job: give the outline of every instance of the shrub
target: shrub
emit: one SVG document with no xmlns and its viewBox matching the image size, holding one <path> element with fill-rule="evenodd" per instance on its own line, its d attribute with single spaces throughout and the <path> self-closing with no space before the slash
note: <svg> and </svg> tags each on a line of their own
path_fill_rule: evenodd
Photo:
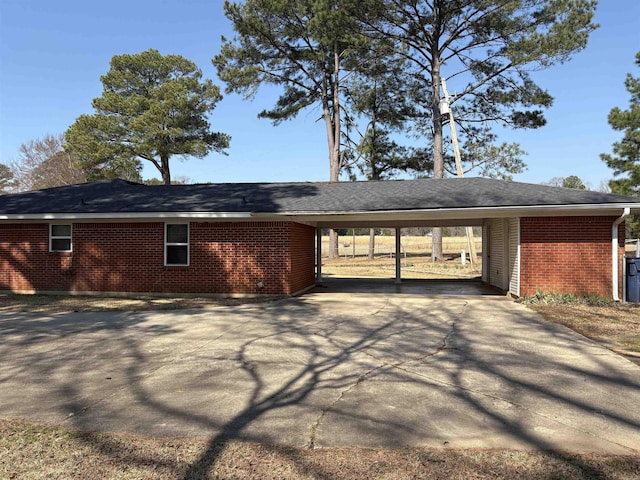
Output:
<svg viewBox="0 0 640 480">
<path fill-rule="evenodd" d="M 547 292 L 538 291 L 535 295 L 522 297 L 519 301 L 524 304 L 580 304 L 594 306 L 603 306 L 612 304 L 613 300 L 607 297 L 603 297 L 598 295 L 577 295 L 569 293 Z"/>
</svg>

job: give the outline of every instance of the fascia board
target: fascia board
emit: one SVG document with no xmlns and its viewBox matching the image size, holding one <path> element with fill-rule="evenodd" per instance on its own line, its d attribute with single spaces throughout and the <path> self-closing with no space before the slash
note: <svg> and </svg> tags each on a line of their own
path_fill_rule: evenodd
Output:
<svg viewBox="0 0 640 480">
<path fill-rule="evenodd" d="M 252 214 L 247 212 L 145 212 L 132 212 L 128 213 L 117 212 L 113 213 L 50 213 L 28 214 L 0 214 L 0 220 L 110 220 L 165 219 L 169 218 L 173 219 L 178 218 L 188 219 L 192 218 L 197 219 L 247 219 L 252 218 Z"/>
<path fill-rule="evenodd" d="M 513 206 L 449 208 L 433 209 L 384 210 L 376 211 L 336 211 L 314 212 L 283 212 L 262 214 L 257 212 L 254 217 L 265 216 L 283 216 L 308 218 L 317 220 L 321 217 L 345 218 L 363 217 L 375 218 L 384 217 L 431 218 L 435 219 L 444 218 L 492 218 L 522 216 L 558 216 L 591 214 L 592 215 L 602 215 L 617 214 L 625 208 L 630 208 L 632 213 L 640 213 L 640 203 L 624 204 L 620 203 L 610 204 L 584 204 Z"/>
<path fill-rule="evenodd" d="M 523 216 L 565 216 L 588 215 L 615 215 L 625 208 L 630 208 L 632 214 L 640 214 L 640 203 L 609 203 L 605 204 L 587 204 L 481 207 L 402 210 L 362 211 L 293 211 L 252 213 L 248 212 L 125 212 L 103 213 L 49 213 L 27 214 L 0 214 L 0 221 L 23 220 L 97 220 L 177 219 L 208 219 L 232 221 L 245 219 L 262 220 L 280 220 L 284 218 L 300 222 L 355 221 L 386 220 L 430 220 L 465 218 L 493 218 Z"/>
</svg>

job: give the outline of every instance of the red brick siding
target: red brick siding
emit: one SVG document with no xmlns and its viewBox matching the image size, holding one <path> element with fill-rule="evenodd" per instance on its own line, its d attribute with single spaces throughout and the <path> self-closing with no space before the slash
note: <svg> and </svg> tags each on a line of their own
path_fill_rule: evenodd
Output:
<svg viewBox="0 0 640 480">
<path fill-rule="evenodd" d="M 20 224 L 18 225 L 0 225 L 0 290 L 36 290 L 36 285 L 45 290 L 69 290 L 72 280 L 71 272 L 72 262 L 72 253 L 49 253 L 49 224 Z"/>
<path fill-rule="evenodd" d="M 290 225 L 292 229 L 291 236 L 292 240 L 291 245 L 291 275 L 290 279 L 291 293 L 295 293 L 315 284 L 315 228 L 300 224 L 294 223 Z"/>
<path fill-rule="evenodd" d="M 0 290 L 77 291 L 179 293 L 236 293 L 289 294 L 308 286 L 309 278 L 313 279 L 313 243 L 308 247 L 308 227 L 286 222 L 190 223 L 190 266 L 164 267 L 164 222 L 146 223 L 77 223 L 73 225 L 73 253 L 48 253 L 49 224 L 23 224 L 0 225 Z M 302 256 L 309 251 L 307 265 Z M 263 289 L 256 285 L 263 282 Z"/>
<path fill-rule="evenodd" d="M 290 239 L 290 224 L 286 222 L 253 223 L 244 222 L 240 223 L 191 223 L 191 267 L 172 267 L 174 279 L 185 281 L 192 275 L 194 279 L 189 281 L 191 290 L 221 293 L 237 293 L 288 294 L 290 289 L 288 283 Z M 260 281 L 265 285 L 261 290 L 257 285 Z"/>
<path fill-rule="evenodd" d="M 71 289 L 75 291 L 121 291 L 144 292 L 147 288 L 151 291 L 157 291 L 158 283 L 166 281 L 161 270 L 163 262 L 163 249 L 154 246 L 163 245 L 164 235 L 162 223 L 84 223 L 73 225 L 73 265 L 72 269 L 73 281 Z"/>
<path fill-rule="evenodd" d="M 596 294 L 604 296 L 611 296 L 612 275 L 611 260 L 611 229 L 616 217 L 538 217 L 520 218 L 520 296 L 533 295 L 538 291 L 580 294 Z M 624 223 L 619 228 L 619 251 L 620 259 L 624 251 Z M 620 271 L 620 286 L 622 276 Z"/>
</svg>

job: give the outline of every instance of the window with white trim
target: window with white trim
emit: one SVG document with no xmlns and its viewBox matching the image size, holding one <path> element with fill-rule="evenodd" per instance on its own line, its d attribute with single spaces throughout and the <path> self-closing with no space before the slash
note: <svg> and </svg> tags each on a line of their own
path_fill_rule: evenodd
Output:
<svg viewBox="0 0 640 480">
<path fill-rule="evenodd" d="M 165 266 L 189 266 L 189 224 L 187 223 L 174 224 L 166 223 L 165 226 Z"/>
<path fill-rule="evenodd" d="M 68 252 L 72 251 L 72 224 L 50 224 L 49 247 L 50 252 Z"/>
</svg>

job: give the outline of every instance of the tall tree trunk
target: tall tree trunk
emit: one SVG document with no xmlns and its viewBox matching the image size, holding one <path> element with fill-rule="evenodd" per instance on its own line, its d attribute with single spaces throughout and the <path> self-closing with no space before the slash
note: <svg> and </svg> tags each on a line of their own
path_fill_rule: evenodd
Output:
<svg viewBox="0 0 640 480">
<path fill-rule="evenodd" d="M 438 15 L 434 15 L 434 34 L 432 38 L 431 51 L 431 64 L 432 112 L 434 131 L 434 173 L 433 177 L 436 179 L 442 179 L 444 175 L 443 140 L 443 131 L 442 118 L 440 110 L 440 59 L 438 50 L 439 42 L 439 36 L 437 33 L 439 30 L 439 20 Z M 442 227 L 434 227 L 432 230 L 432 257 L 434 261 L 443 261 L 442 236 Z"/>
<path fill-rule="evenodd" d="M 340 149 L 340 138 L 341 134 L 339 88 L 340 57 L 336 50 L 334 53 L 334 77 L 328 82 L 331 87 L 332 96 L 330 106 L 328 97 L 323 102 L 323 110 L 327 132 L 330 167 L 330 182 L 338 182 L 341 168 Z M 338 246 L 338 234 L 336 230 L 331 229 L 329 237 L 329 250 L 328 255 L 331 260 L 339 257 Z"/>
<path fill-rule="evenodd" d="M 165 185 L 171 185 L 171 180 L 169 160 L 169 156 L 166 154 L 161 154 L 161 168 L 160 172 L 162 177 L 162 180 Z"/>
<path fill-rule="evenodd" d="M 373 260 L 374 259 L 375 249 L 375 229 L 371 227 L 370 231 L 369 242 L 369 251 L 368 256 L 369 260 Z"/>
<path fill-rule="evenodd" d="M 372 148 L 370 162 L 370 180 L 379 181 L 381 177 L 381 173 L 377 167 L 376 163 L 377 159 L 377 153 L 375 149 L 376 121 L 374 117 L 371 124 L 372 138 L 374 138 L 374 144 Z M 369 238 L 369 249 L 368 260 L 374 260 L 375 252 L 375 229 L 371 227 Z"/>
<path fill-rule="evenodd" d="M 334 229 L 329 229 L 329 247 L 328 258 L 335 259 L 339 258 L 338 243 L 338 231 Z"/>
<path fill-rule="evenodd" d="M 328 101 L 325 101 L 323 106 L 325 122 L 327 131 L 327 136 L 329 153 L 330 169 L 330 181 L 335 182 L 339 181 L 339 147 L 336 151 L 335 145 L 336 141 L 334 136 L 335 132 L 334 129 L 335 125 L 332 119 L 330 107 Z M 338 232 L 333 229 L 329 229 L 329 244 L 328 259 L 334 259 L 339 258 L 338 247 Z"/>
</svg>

